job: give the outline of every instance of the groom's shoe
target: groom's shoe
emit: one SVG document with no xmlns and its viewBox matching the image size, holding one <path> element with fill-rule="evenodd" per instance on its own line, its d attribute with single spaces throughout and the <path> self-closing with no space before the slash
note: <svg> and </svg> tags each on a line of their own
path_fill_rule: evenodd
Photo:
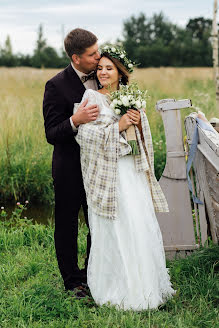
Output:
<svg viewBox="0 0 219 328">
<path fill-rule="evenodd" d="M 78 286 L 72 289 L 71 291 L 73 292 L 72 296 L 77 298 L 78 299 L 82 299 L 87 297 L 88 295 L 88 291 L 81 285 L 79 286 Z"/>
<path fill-rule="evenodd" d="M 87 284 L 87 270 L 85 269 L 81 269 L 80 271 L 81 275 L 80 279 L 82 283 Z"/>
</svg>

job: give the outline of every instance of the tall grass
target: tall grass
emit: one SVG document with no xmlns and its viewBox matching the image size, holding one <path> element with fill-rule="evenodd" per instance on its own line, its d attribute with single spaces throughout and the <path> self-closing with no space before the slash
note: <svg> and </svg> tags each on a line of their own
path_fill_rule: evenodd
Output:
<svg viewBox="0 0 219 328">
<path fill-rule="evenodd" d="M 22 200 L 28 199 L 34 202 L 39 202 L 47 204 L 53 202 L 53 194 L 51 174 L 51 165 L 52 147 L 46 141 L 44 132 L 42 110 L 42 104 L 45 82 L 59 71 L 53 69 L 41 70 L 29 68 L 0 68 L 1 79 L 0 84 L 0 196 L 1 203 L 7 200 Z M 207 118 L 217 116 L 215 107 L 214 94 L 214 87 L 212 79 L 212 70 L 209 68 L 162 68 L 158 69 L 136 69 L 132 77 L 138 81 L 141 88 L 147 88 L 151 97 L 148 102 L 147 113 L 151 128 L 155 153 L 155 170 L 158 180 L 161 175 L 165 165 L 165 137 L 163 125 L 161 117 L 155 110 L 155 104 L 157 100 L 165 98 L 175 98 L 179 99 L 188 98 L 192 99 L 193 103 L 206 113 Z M 182 119 L 195 109 L 186 109 L 181 111 L 182 115 Z"/>
<path fill-rule="evenodd" d="M 203 248 L 195 252 L 187 258 L 168 262 L 172 282 L 177 294 L 164 305 L 155 310 L 139 312 L 127 311 L 117 311 L 114 307 L 110 308 L 106 306 L 99 307 L 91 300 L 76 300 L 71 293 L 65 293 L 56 260 L 53 239 L 53 224 L 47 226 L 38 224 L 33 225 L 30 221 L 22 219 L 15 215 L 13 219 L 0 222 L 0 328 L 71 328 L 75 327 L 80 328 L 185 328 L 218 328 L 219 312 L 219 294 L 218 273 L 219 269 L 218 258 L 219 246 L 211 246 L 207 249 Z M 84 261 L 87 229 L 82 223 L 79 232 L 79 265 L 83 268 Z"/>
</svg>

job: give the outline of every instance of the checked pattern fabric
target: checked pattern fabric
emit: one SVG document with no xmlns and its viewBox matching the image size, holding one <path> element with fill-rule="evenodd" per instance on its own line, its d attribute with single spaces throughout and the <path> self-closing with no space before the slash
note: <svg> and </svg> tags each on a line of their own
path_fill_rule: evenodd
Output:
<svg viewBox="0 0 219 328">
<path fill-rule="evenodd" d="M 117 219 L 117 164 L 119 157 L 127 155 L 131 152 L 131 146 L 127 143 L 125 132 L 119 134 L 119 119 L 112 110 L 107 114 L 101 114 L 101 104 L 98 100 L 98 93 L 88 88 L 84 94 L 82 102 L 88 98 L 88 105 L 95 104 L 99 104 L 100 109 L 100 113 L 96 121 L 93 121 L 86 124 L 80 124 L 77 136 L 75 137 L 80 147 L 82 174 L 87 198 L 88 206 L 92 207 L 93 211 L 98 215 L 106 218 L 113 219 Z M 160 186 L 154 174 L 154 165 L 152 139 L 149 124 L 145 113 L 142 109 L 141 114 L 141 118 L 143 134 L 142 140 L 139 130 L 135 127 L 137 139 L 140 151 L 139 155 L 135 156 L 135 164 L 137 172 L 145 171 L 150 188 L 155 211 L 160 212 L 167 212 L 169 211 L 167 202 Z"/>
</svg>

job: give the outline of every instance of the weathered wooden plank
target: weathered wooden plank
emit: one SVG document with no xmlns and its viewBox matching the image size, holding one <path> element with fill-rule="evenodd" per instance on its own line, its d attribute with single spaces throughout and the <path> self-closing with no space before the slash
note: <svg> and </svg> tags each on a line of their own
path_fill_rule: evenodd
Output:
<svg viewBox="0 0 219 328">
<path fill-rule="evenodd" d="M 159 100 L 156 104 L 156 110 L 166 111 L 167 110 L 174 110 L 178 109 L 187 108 L 192 106 L 192 103 L 190 99 L 177 100 L 175 99 L 162 99 L 164 100 Z"/>
<path fill-rule="evenodd" d="M 201 240 L 202 246 L 204 246 L 206 241 L 208 237 L 207 232 L 208 227 L 207 224 L 206 215 L 205 206 L 198 204 L 199 216 L 200 229 L 201 235 Z M 205 204 L 204 194 L 202 190 L 201 189 L 199 193 L 198 191 L 199 199 Z"/>
<path fill-rule="evenodd" d="M 164 99 L 156 103 L 156 109 L 161 113 L 164 125 L 166 140 L 166 147 L 167 155 L 165 168 L 159 182 L 162 189 L 166 197 L 169 207 L 169 213 L 156 213 L 162 233 L 165 250 L 167 251 L 167 257 L 169 258 L 173 257 L 173 254 L 179 251 L 183 253 L 186 250 L 196 249 L 197 248 L 195 239 L 191 203 L 186 174 L 186 169 L 185 154 L 183 140 L 180 109 L 181 108 L 191 107 L 191 101 L 187 99 L 177 101 L 173 99 Z"/>
<path fill-rule="evenodd" d="M 217 142 L 218 138 L 216 132 L 215 134 L 211 132 L 203 130 L 202 128 L 198 127 L 199 136 L 199 140 L 200 144 L 198 144 L 196 154 L 193 165 L 195 173 L 196 179 L 196 184 L 197 194 L 199 198 L 204 200 L 206 207 L 210 225 L 209 230 L 210 230 L 213 242 L 216 243 L 219 241 L 219 218 L 213 206 L 213 201 L 219 202 L 219 185 L 217 179 L 219 167 L 218 147 Z M 200 226 L 202 238 L 202 245 L 207 239 L 207 222 L 206 218 L 205 207 L 199 204 L 199 214 Z M 185 125 L 187 133 L 188 142 L 191 143 L 195 125 L 196 125 L 195 117 L 197 116 L 197 113 L 191 113 L 185 120 Z"/>
<path fill-rule="evenodd" d="M 184 250 L 189 250 L 198 249 L 199 247 L 199 245 L 197 244 L 193 245 L 195 244 L 185 245 L 179 245 L 175 244 L 177 245 L 168 246 L 164 246 L 165 251 L 173 251 L 177 250 L 175 251 Z"/>
</svg>

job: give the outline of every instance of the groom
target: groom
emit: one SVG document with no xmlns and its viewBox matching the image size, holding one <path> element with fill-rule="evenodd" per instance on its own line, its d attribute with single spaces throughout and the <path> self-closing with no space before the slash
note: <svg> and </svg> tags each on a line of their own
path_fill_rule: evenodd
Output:
<svg viewBox="0 0 219 328">
<path fill-rule="evenodd" d="M 74 137 L 77 133 L 78 126 L 85 123 L 96 120 L 99 110 L 97 105 L 87 106 L 87 100 L 84 101 L 75 114 L 73 114 L 73 110 L 74 104 L 80 102 L 84 93 L 87 88 L 98 90 L 97 81 L 92 73 L 96 68 L 100 58 L 100 55 L 98 51 L 97 38 L 94 34 L 86 30 L 77 28 L 71 31 L 66 37 L 64 43 L 66 52 L 71 61 L 69 66 L 55 76 L 46 83 L 44 97 L 43 106 L 44 124 L 47 141 L 54 146 L 52 165 L 52 173 L 55 196 L 55 231 L 54 235 L 56 252 L 59 268 L 64 282 L 65 290 L 74 290 L 78 297 L 86 297 L 87 265 L 91 241 L 90 232 L 87 237 L 87 257 L 85 263 L 85 269 L 80 270 L 78 266 L 77 244 L 78 230 L 78 217 L 79 211 L 82 205 L 87 226 L 88 226 L 87 203 L 83 183 L 80 162 L 80 149 Z"/>
</svg>

